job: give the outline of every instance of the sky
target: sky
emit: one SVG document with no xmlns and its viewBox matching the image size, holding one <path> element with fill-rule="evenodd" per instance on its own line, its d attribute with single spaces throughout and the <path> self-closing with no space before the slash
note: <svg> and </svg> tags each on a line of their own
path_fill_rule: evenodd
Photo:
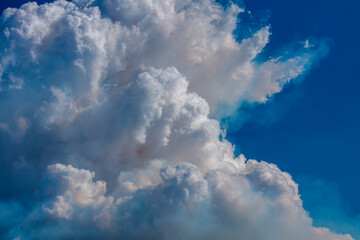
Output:
<svg viewBox="0 0 360 240">
<path fill-rule="evenodd" d="M 357 95 L 358 13 L 360 2 L 347 0 L 340 3 L 334 1 L 245 0 L 232 3 L 226 1 L 188 1 L 77 0 L 72 2 L 59 1 L 41 6 L 46 1 L 24 5 L 19 10 L 9 9 L 2 14 L 0 29 L 0 235 L 4 239 L 360 239 L 360 193 L 358 191 L 359 97 Z M 18 8 L 27 1 L 0 2 L 1 11 L 9 7 Z"/>
<path fill-rule="evenodd" d="M 360 110 L 359 106 L 360 100 L 358 90 L 359 86 L 357 65 L 358 61 L 360 30 L 358 23 L 360 19 L 358 12 L 360 8 L 360 2 L 348 0 L 340 2 L 334 1 L 258 1 L 245 1 L 245 5 L 252 11 L 253 15 L 262 16 L 263 12 L 269 11 L 272 30 L 271 41 L 267 47 L 269 52 L 288 42 L 300 40 L 309 36 L 328 39 L 330 43 L 330 49 L 327 57 L 323 59 L 307 74 L 302 82 L 289 86 L 276 96 L 268 103 L 262 106 L 258 106 L 252 114 L 259 118 L 255 121 L 249 121 L 240 130 L 234 131 L 229 130 L 229 137 L 245 155 L 251 158 L 261 159 L 278 164 L 280 168 L 290 173 L 299 184 L 300 192 L 306 208 L 314 218 L 315 223 L 337 225 L 351 225 L 339 227 L 339 229 L 352 228 L 360 238 L 358 220 L 360 212 L 360 192 L 354 190 L 360 181 L 360 177 L 358 173 L 360 156 L 358 149 L 360 145 L 359 134 Z M 336 194 L 336 197 L 329 196 L 329 190 L 321 191 L 324 185 L 331 189 L 331 195 Z M 333 213 L 334 209 L 343 213 L 335 217 Z M 329 208 L 325 212 L 322 208 L 324 204 Z M 320 187 L 315 186 L 321 181 Z"/>
</svg>

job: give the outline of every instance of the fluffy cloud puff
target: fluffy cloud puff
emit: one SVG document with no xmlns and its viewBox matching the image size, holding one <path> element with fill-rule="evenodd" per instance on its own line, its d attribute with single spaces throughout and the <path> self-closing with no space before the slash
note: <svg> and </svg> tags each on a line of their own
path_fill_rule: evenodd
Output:
<svg viewBox="0 0 360 240">
<path fill-rule="evenodd" d="M 269 27 L 262 28 L 249 38 L 237 43 L 233 34 L 241 9 L 235 3 L 225 8 L 212 1 L 114 1 L 61 1 L 40 5 L 29 3 L 17 9 L 7 9 L 1 16 L 0 57 L 0 100 L 2 104 L 0 119 L 0 140 L 4 150 L 0 152 L 2 167 L 0 180 L 9 184 L 0 186 L 0 235 L 6 239 L 119 239 L 307 239 L 353 239 L 348 235 L 337 235 L 324 228 L 313 228 L 311 220 L 303 208 L 296 185 L 288 174 L 280 171 L 275 165 L 234 156 L 233 146 L 227 141 L 218 121 L 209 117 L 209 113 L 227 116 L 243 101 L 263 102 L 308 68 L 319 50 L 309 47 L 291 58 L 278 58 L 259 63 L 254 60 L 269 41 Z"/>
</svg>

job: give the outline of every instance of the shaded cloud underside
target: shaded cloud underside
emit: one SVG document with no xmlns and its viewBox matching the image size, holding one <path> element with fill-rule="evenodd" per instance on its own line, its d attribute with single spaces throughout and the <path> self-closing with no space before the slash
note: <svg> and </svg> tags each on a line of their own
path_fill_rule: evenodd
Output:
<svg viewBox="0 0 360 240">
<path fill-rule="evenodd" d="M 231 115 L 242 102 L 263 102 L 282 89 L 285 84 L 306 71 L 315 59 L 321 48 L 307 47 L 292 57 L 281 57 L 263 62 L 254 61 L 269 41 L 269 26 L 264 27 L 240 43 L 236 42 L 233 34 L 239 15 L 243 10 L 234 4 L 225 9 L 212 1 L 142 0 L 60 1 L 39 6 L 35 3 L 28 3 L 17 9 L 7 9 L 1 17 L 0 56 L 0 99 L 2 107 L 0 118 L 0 141 L 4 148 L 0 153 L 2 167 L 0 177 L 2 183 L 0 209 L 0 235 L 6 239 L 119 239 L 216 239 L 283 240 L 353 239 L 348 235 L 336 235 L 325 228 L 313 228 L 311 219 L 302 206 L 297 187 L 289 174 L 280 171 L 275 165 L 234 156 L 233 146 L 226 140 L 217 120 L 209 118 L 209 114 L 225 117 Z"/>
</svg>

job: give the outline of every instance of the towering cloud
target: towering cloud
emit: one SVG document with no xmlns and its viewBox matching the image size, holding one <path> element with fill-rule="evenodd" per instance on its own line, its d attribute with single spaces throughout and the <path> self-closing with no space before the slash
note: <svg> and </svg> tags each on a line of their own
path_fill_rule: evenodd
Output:
<svg viewBox="0 0 360 240">
<path fill-rule="evenodd" d="M 0 113 L 1 170 L 0 175 L 0 236 L 5 239 L 174 239 L 312 240 L 353 239 L 348 235 L 335 234 L 324 228 L 315 228 L 299 197 L 298 188 L 289 174 L 280 171 L 275 165 L 246 159 L 243 155 L 235 156 L 233 146 L 227 141 L 218 121 L 208 116 L 230 116 L 242 102 L 263 102 L 282 89 L 287 82 L 305 72 L 321 51 L 321 47 L 307 47 L 290 57 L 280 57 L 263 62 L 254 60 L 269 41 L 269 27 L 265 26 L 250 37 L 237 42 L 233 33 L 243 10 L 235 4 L 224 7 L 211 0 L 198 1 L 176 0 L 134 0 L 72 1 L 59 0 L 48 4 L 27 3 L 18 9 L 6 9 L 1 17 L 0 54 Z"/>
</svg>

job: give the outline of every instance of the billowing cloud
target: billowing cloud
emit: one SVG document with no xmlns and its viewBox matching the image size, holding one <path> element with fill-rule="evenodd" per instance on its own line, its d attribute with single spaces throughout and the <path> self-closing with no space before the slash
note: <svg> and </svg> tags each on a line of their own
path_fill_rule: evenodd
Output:
<svg viewBox="0 0 360 240">
<path fill-rule="evenodd" d="M 71 2 L 60 0 L 45 4 L 28 3 L 17 9 L 6 9 L 1 17 L 0 56 L 0 99 L 2 106 L 0 118 L 0 140 L 4 150 L 0 151 L 2 168 L 0 178 L 4 184 L 0 186 L 0 235 L 6 239 L 207 239 L 296 239 L 300 240 L 341 239 L 353 239 L 348 235 L 336 235 L 325 228 L 314 228 L 307 212 L 303 209 L 297 186 L 288 174 L 280 171 L 275 165 L 246 159 L 243 155 L 235 156 L 233 146 L 227 141 L 218 121 L 208 116 L 228 116 L 243 102 L 263 102 L 282 89 L 285 84 L 307 70 L 321 49 L 311 45 L 291 57 L 280 57 L 261 62 L 255 59 L 269 41 L 269 27 L 265 26 L 250 37 L 237 43 L 233 34 L 242 9 L 233 3 L 225 8 L 212 1 L 144 1 L 116 0 Z"/>
</svg>

